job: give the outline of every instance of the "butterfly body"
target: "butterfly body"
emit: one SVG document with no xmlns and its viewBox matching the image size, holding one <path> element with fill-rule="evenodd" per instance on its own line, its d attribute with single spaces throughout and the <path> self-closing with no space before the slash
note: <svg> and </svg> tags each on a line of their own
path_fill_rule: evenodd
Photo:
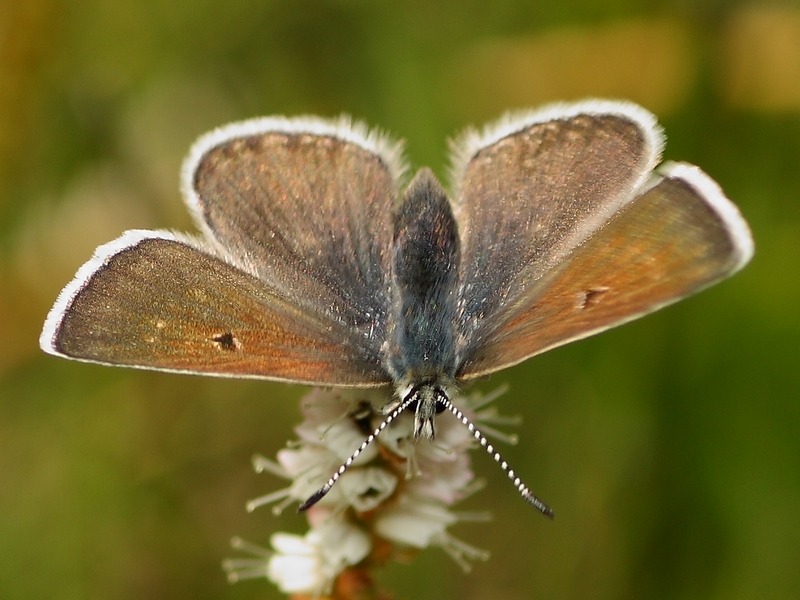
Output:
<svg viewBox="0 0 800 600">
<path fill-rule="evenodd" d="M 445 192 L 430 170 L 421 170 L 409 186 L 395 218 L 392 255 L 393 304 L 395 308 L 389 325 L 390 340 L 387 346 L 386 367 L 396 387 L 398 399 L 403 400 L 411 394 L 417 396 L 415 431 L 417 437 L 432 438 L 434 434 L 433 419 L 437 411 L 437 398 L 448 395 L 454 384 L 457 369 L 456 344 L 456 298 L 459 262 L 459 241 L 457 225 Z"/>
</svg>

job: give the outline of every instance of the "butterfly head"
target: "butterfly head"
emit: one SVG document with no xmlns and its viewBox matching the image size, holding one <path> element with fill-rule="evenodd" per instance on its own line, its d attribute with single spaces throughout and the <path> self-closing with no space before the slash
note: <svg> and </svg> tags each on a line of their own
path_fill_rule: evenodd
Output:
<svg viewBox="0 0 800 600">
<path fill-rule="evenodd" d="M 415 378 L 407 383 L 399 385 L 397 389 L 397 395 L 398 399 L 394 406 L 404 406 L 408 410 L 413 410 L 415 415 L 414 424 L 414 440 L 423 439 L 431 440 L 435 438 L 435 416 L 444 411 L 452 398 L 457 392 L 455 385 L 450 379 L 439 375 L 438 377 Z"/>
</svg>

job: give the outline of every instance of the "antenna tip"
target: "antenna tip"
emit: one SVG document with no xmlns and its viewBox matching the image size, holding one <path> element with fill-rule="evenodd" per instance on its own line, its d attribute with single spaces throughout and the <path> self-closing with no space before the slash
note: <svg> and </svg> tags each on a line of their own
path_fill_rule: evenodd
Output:
<svg viewBox="0 0 800 600">
<path fill-rule="evenodd" d="M 527 493 L 523 493 L 523 498 L 535 508 L 542 514 L 551 520 L 554 519 L 554 513 L 553 509 L 541 500 L 536 496 L 526 490 Z"/>
<path fill-rule="evenodd" d="M 321 488 L 315 492 L 298 507 L 298 512 L 303 512 L 315 505 L 315 504 L 325 496 L 330 489 L 330 486 L 326 485 Z"/>
</svg>

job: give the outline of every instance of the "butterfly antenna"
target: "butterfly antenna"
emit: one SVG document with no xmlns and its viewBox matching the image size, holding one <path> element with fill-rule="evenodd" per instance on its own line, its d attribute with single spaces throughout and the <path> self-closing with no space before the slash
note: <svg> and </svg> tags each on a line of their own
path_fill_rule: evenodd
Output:
<svg viewBox="0 0 800 600">
<path fill-rule="evenodd" d="M 544 515 L 552 519 L 554 516 L 554 512 L 549 506 L 536 496 L 508 465 L 499 452 L 497 452 L 488 440 L 475 426 L 466 415 L 447 398 L 442 396 L 438 401 L 448 410 L 471 432 L 473 436 L 486 451 L 495 461 L 517 489 L 522 498 Z"/>
<path fill-rule="evenodd" d="M 401 403 L 388 414 L 380 424 L 361 444 L 344 463 L 342 463 L 325 484 L 315 492 L 298 507 L 299 512 L 305 511 L 313 506 L 323 498 L 331 489 L 357 458 L 381 433 L 390 424 L 417 398 L 411 397 Z"/>
</svg>

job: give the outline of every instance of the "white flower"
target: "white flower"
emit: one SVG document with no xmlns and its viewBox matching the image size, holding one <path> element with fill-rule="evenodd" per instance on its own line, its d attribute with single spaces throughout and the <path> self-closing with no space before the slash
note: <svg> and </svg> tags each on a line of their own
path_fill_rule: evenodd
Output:
<svg viewBox="0 0 800 600">
<path fill-rule="evenodd" d="M 464 424 L 445 411 L 436 420 L 436 440 L 416 443 L 413 438 L 413 413 L 400 414 L 366 449 L 361 445 L 385 417 L 378 409 L 389 401 L 384 391 L 348 392 L 314 389 L 302 401 L 303 422 L 295 429 L 299 439 L 278 452 L 276 462 L 261 456 L 254 458 L 255 470 L 269 472 L 291 481 L 287 487 L 249 502 L 249 510 L 270 502 L 276 512 L 296 502 L 301 503 L 318 490 L 358 447 L 363 449 L 330 490 L 319 502 L 305 512 L 311 529 L 303 536 L 276 532 L 271 539 L 272 551 L 261 550 L 238 540 L 236 545 L 257 557 L 225 562 L 230 578 L 267 577 L 286 593 L 328 593 L 337 577 L 350 568 L 365 570 L 392 555 L 385 548 L 420 550 L 433 545 L 442 548 L 467 571 L 472 561 L 486 559 L 488 554 L 453 537 L 447 530 L 459 521 L 487 519 L 486 515 L 452 512 L 451 505 L 477 490 L 467 451 L 476 445 L 474 436 Z M 477 418 L 486 414 L 489 422 L 503 422 L 493 411 L 482 410 L 485 402 L 479 395 L 458 398 L 466 413 L 476 419 L 469 406 L 482 409 Z M 372 553 L 373 546 L 380 540 L 381 552 Z"/>
<path fill-rule="evenodd" d="M 328 593 L 336 576 L 349 566 L 357 564 L 367 556 L 371 548 L 369 536 L 354 525 L 333 519 L 329 519 L 302 536 L 283 533 L 275 533 L 270 539 L 275 553 L 267 561 L 267 577 L 285 593 Z"/>
<path fill-rule="evenodd" d="M 328 580 L 323 571 L 323 561 L 317 552 L 318 548 L 303 537 L 282 533 L 272 535 L 271 542 L 276 552 L 267 562 L 267 577 L 284 592 L 291 593 L 322 591 Z"/>
<path fill-rule="evenodd" d="M 488 552 L 465 543 L 447 532 L 448 527 L 461 520 L 487 520 L 489 516 L 481 514 L 476 515 L 466 514 L 460 515 L 451 511 L 443 504 L 409 496 L 383 512 L 374 522 L 375 531 L 385 539 L 413 548 L 422 549 L 429 546 L 439 546 L 465 571 L 469 571 L 474 560 L 487 560 L 489 556 Z"/>
<path fill-rule="evenodd" d="M 347 567 L 358 564 L 367 556 L 371 548 L 370 537 L 354 524 L 330 518 L 311 529 L 305 536 L 277 532 L 271 538 L 272 551 L 266 550 L 237 538 L 233 539 L 233 547 L 251 554 L 255 558 L 243 558 L 227 560 L 223 565 L 231 581 L 260 577 L 267 577 L 284 592 L 290 594 L 308 593 L 317 595 L 329 593 L 336 577 Z"/>
</svg>

